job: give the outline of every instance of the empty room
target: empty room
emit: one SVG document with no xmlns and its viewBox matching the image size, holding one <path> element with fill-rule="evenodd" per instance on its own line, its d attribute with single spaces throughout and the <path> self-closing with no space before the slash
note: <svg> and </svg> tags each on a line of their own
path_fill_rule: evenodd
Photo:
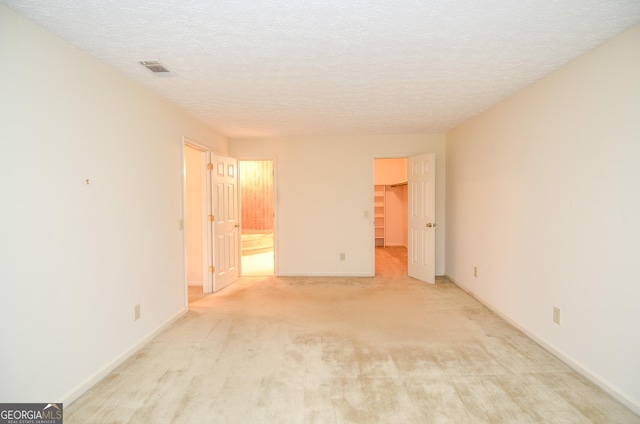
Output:
<svg viewBox="0 0 640 424">
<path fill-rule="evenodd" d="M 0 236 L 2 243 L 0 314 L 0 419 L 32 405 L 60 410 L 66 423 L 404 423 L 408 422 L 497 423 L 640 423 L 640 282 L 637 278 L 640 247 L 640 4 L 637 0 L 545 2 L 346 2 L 342 1 L 168 2 L 0 0 Z M 255 164 L 269 170 L 258 178 L 242 172 Z M 380 162 L 403 164 L 381 177 Z M 266 258 L 266 268 L 249 267 L 261 254 Z M 247 184 L 264 187 L 259 198 Z"/>
</svg>

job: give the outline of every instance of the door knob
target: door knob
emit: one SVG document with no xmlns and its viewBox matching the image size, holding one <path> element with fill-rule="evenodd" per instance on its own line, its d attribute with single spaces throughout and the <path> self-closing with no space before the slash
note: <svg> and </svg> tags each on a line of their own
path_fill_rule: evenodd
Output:
<svg viewBox="0 0 640 424">
<path fill-rule="evenodd" d="M 236 229 L 237 228 L 240 226 L 237 222 L 235 225 Z"/>
<path fill-rule="evenodd" d="M 437 225 L 434 223 L 427 223 L 426 226 L 428 228 L 434 227 Z"/>
</svg>

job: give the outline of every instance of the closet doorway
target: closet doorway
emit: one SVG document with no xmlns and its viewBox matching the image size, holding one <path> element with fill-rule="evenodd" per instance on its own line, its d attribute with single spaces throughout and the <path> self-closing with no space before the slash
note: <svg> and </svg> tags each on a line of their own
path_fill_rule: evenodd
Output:
<svg viewBox="0 0 640 424">
<path fill-rule="evenodd" d="M 407 275 L 408 225 L 408 195 L 407 170 L 408 158 L 374 158 L 374 210 L 375 270 L 376 275 Z"/>
<path fill-rule="evenodd" d="M 274 252 L 275 236 L 274 219 L 275 213 L 274 202 L 274 160 L 238 160 L 241 211 L 242 215 L 241 236 L 242 255 L 241 260 L 241 276 L 265 276 L 274 275 L 274 265 L 275 261 Z"/>
</svg>

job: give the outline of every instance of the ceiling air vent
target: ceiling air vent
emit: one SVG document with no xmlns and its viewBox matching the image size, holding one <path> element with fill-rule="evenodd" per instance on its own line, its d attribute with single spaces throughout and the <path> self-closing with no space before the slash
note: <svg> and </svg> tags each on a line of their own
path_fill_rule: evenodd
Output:
<svg viewBox="0 0 640 424">
<path fill-rule="evenodd" d="M 159 62 L 157 61 L 140 61 L 139 63 L 141 64 L 154 73 L 159 74 L 169 74 L 171 71 Z"/>
</svg>

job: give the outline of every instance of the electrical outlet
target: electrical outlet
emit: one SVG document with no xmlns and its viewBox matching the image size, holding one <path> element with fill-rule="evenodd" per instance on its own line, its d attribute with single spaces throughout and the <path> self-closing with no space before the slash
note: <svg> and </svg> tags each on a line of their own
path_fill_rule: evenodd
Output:
<svg viewBox="0 0 640 424">
<path fill-rule="evenodd" d="M 140 304 L 136 304 L 134 307 L 134 321 L 139 320 L 141 316 L 141 313 Z"/>
<path fill-rule="evenodd" d="M 479 276 L 478 275 L 478 270 L 477 266 L 474 266 L 473 271 L 474 278 L 475 277 Z"/>
<path fill-rule="evenodd" d="M 559 325 L 560 325 L 560 308 L 556 307 L 553 307 L 553 322 Z"/>
<path fill-rule="evenodd" d="M 340 262 L 341 261 L 345 261 L 346 259 L 346 254 L 343 252 L 342 251 L 339 255 Z"/>
</svg>

